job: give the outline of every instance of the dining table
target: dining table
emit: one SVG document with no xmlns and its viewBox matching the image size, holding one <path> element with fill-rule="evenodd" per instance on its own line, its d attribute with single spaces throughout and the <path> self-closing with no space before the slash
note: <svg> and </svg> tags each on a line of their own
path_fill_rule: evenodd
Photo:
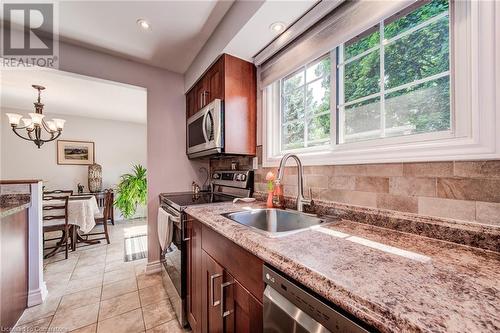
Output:
<svg viewBox="0 0 500 333">
<path fill-rule="evenodd" d="M 95 220 L 100 212 L 97 202 L 96 197 L 92 195 L 86 196 L 77 195 L 79 196 L 68 196 L 68 222 L 72 227 L 72 235 L 76 242 L 81 242 L 89 244 L 96 244 L 101 242 L 97 240 L 89 240 L 83 237 L 94 228 L 96 224 Z M 42 205 L 48 205 L 53 204 L 58 201 L 56 200 L 44 200 Z M 76 249 L 76 243 L 74 241 L 71 248 Z"/>
</svg>

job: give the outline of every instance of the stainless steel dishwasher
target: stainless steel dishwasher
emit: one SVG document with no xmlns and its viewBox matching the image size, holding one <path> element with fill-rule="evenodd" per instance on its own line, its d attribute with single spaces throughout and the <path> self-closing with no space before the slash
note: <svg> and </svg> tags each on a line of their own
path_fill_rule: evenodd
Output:
<svg viewBox="0 0 500 333">
<path fill-rule="evenodd" d="M 312 332 L 317 333 L 340 332 L 345 333 L 370 332 L 354 321 L 350 319 L 301 287 L 273 269 L 265 265 L 263 269 L 264 280 L 266 287 L 264 293 L 264 312 L 263 316 L 264 328 L 264 333 L 299 333 Z"/>
</svg>

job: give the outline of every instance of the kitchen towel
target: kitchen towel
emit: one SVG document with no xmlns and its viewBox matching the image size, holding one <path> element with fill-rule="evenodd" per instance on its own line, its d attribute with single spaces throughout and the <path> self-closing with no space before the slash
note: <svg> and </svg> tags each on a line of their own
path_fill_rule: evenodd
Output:
<svg viewBox="0 0 500 333">
<path fill-rule="evenodd" d="M 169 214 L 163 209 L 159 206 L 157 223 L 158 225 L 158 235 L 162 253 L 162 255 L 166 253 L 171 244 L 173 236 L 173 222 Z"/>
</svg>

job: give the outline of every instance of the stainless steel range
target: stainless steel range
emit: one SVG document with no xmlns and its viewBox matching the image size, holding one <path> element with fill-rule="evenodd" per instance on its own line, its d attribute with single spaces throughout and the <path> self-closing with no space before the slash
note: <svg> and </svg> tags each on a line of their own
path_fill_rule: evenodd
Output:
<svg viewBox="0 0 500 333">
<path fill-rule="evenodd" d="M 186 228 L 185 227 L 186 215 L 184 211 L 186 207 L 193 205 L 207 204 L 231 201 L 239 197 L 251 197 L 253 188 L 253 171 L 216 171 L 212 174 L 211 181 L 211 185 L 212 191 L 195 193 L 191 192 L 164 193 L 160 194 L 160 205 L 173 223 L 172 238 L 172 242 L 162 250 L 163 256 L 162 255 L 163 268 L 162 273 L 165 286 L 174 307 L 176 314 L 181 326 L 187 325 L 186 308 L 186 290 L 187 258 L 186 254 L 187 248 Z"/>
</svg>

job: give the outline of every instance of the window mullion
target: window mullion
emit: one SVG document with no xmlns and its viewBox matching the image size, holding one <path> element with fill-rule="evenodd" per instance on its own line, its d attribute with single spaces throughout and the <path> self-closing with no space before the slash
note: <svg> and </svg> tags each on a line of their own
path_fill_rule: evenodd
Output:
<svg viewBox="0 0 500 333">
<path fill-rule="evenodd" d="M 419 24 L 399 34 L 384 42 L 384 46 L 390 44 L 423 28 L 427 27 L 427 26 L 436 22 L 444 17 L 448 16 L 449 14 L 448 12 L 444 12 Z"/>
<path fill-rule="evenodd" d="M 344 135 L 345 117 L 344 113 L 345 107 L 342 105 L 345 103 L 344 88 L 344 72 L 345 66 L 341 64 L 338 68 L 338 81 L 337 85 L 338 89 L 338 106 L 337 111 L 338 117 L 338 140 L 337 144 L 340 144 L 344 142 Z M 342 64 L 344 61 L 344 44 L 341 44 L 338 48 L 338 62 Z"/>
<path fill-rule="evenodd" d="M 384 40 L 384 25 L 382 21 L 379 26 L 380 34 L 379 32 L 380 38 L 380 95 L 381 93 L 380 100 L 380 118 L 381 134 L 381 138 L 386 136 L 385 130 L 386 126 L 385 103 L 385 64 L 384 62 L 385 46 L 382 41 Z"/>
<path fill-rule="evenodd" d="M 336 88 L 338 83 L 336 78 L 337 68 L 337 58 L 336 54 L 337 50 L 333 49 L 329 54 L 330 58 L 330 62 L 331 66 L 329 76 L 330 74 L 330 106 L 329 110 L 330 116 L 330 147 L 334 147 L 336 144 L 338 128 L 337 123 L 338 122 L 336 109 L 337 111 L 337 92 Z M 335 112 L 332 111 L 335 110 Z"/>
<path fill-rule="evenodd" d="M 376 92 L 376 93 L 362 97 L 359 98 L 348 102 L 343 104 L 338 104 L 344 107 L 346 107 L 363 102 L 380 96 L 380 92 Z"/>
<path fill-rule="evenodd" d="M 400 90 L 410 88 L 417 85 L 431 81 L 437 80 L 450 74 L 449 70 L 443 72 L 417 80 L 398 86 L 385 90 L 385 93 L 389 94 Z"/>
<path fill-rule="evenodd" d="M 279 147 L 280 152 L 283 147 L 283 123 L 284 119 L 283 115 L 284 101 L 284 97 L 283 93 L 284 89 L 284 82 L 282 79 L 280 86 L 279 97 L 280 95 L 279 102 L 279 111 L 280 109 L 279 116 L 279 132 L 280 130 L 279 143 L 278 145 Z"/>
<path fill-rule="evenodd" d="M 342 62 L 339 62 L 339 65 L 345 65 L 357 60 L 373 52 L 378 50 L 380 48 L 380 44 L 379 44 L 365 51 Z"/>
<path fill-rule="evenodd" d="M 307 101 L 307 66 L 304 66 L 304 85 L 303 89 L 304 103 L 304 121 L 305 119 L 304 128 L 304 147 L 308 147 L 308 122 L 309 116 L 308 118 Z"/>
</svg>

